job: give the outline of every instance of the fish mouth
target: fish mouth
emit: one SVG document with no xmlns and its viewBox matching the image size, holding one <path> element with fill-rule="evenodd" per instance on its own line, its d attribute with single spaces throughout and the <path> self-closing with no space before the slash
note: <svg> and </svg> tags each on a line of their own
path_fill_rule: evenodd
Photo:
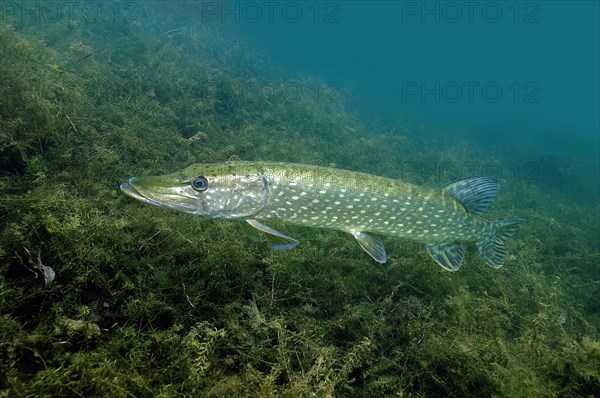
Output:
<svg viewBox="0 0 600 398">
<path fill-rule="evenodd" d="M 131 197 L 146 203 L 159 206 L 163 206 L 163 203 L 145 196 L 134 188 L 131 184 L 135 178 L 131 178 L 129 181 L 120 185 L 120 189 L 126 194 Z"/>
<path fill-rule="evenodd" d="M 144 203 L 158 206 L 171 208 L 180 211 L 193 213 L 197 211 L 196 206 L 190 203 L 186 203 L 184 196 L 175 194 L 163 193 L 156 194 L 151 192 L 150 196 L 142 191 L 146 190 L 143 183 L 144 179 L 133 177 L 126 182 L 120 185 L 120 189 L 127 195 Z M 158 200 L 151 197 L 152 196 L 159 196 L 164 200 Z"/>
</svg>

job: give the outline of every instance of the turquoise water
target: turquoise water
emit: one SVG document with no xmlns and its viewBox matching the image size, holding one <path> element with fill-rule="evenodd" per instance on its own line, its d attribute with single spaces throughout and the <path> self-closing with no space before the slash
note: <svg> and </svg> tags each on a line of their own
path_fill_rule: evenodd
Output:
<svg viewBox="0 0 600 398">
<path fill-rule="evenodd" d="M 336 2 L 300 7 L 274 7 L 272 18 L 265 7 L 256 8 L 258 17 L 254 18 L 253 6 L 226 2 L 218 13 L 221 21 L 234 26 L 257 45 L 266 49 L 273 58 L 345 88 L 349 87 L 383 117 L 396 123 L 406 123 L 406 119 L 454 132 L 465 131 L 484 142 L 520 138 L 527 143 L 544 146 L 551 150 L 596 156 L 598 145 L 599 69 L 598 4 L 594 2 L 479 2 L 462 4 L 455 2 Z M 232 23 L 237 15 L 240 23 Z"/>
<path fill-rule="evenodd" d="M 597 2 L 216 2 L 207 1 L 35 2 L 0 2 L 0 396 L 386 397 L 390 396 L 515 397 L 596 396 L 600 390 L 599 49 L 599 7 Z M 349 169 L 434 188 L 467 176 L 487 176 L 501 187 L 487 219 L 527 218 L 507 243 L 509 258 L 500 270 L 485 266 L 471 244 L 459 272 L 446 272 L 434 262 L 421 244 L 386 237 L 387 264 L 374 263 L 349 235 L 340 232 L 273 223 L 268 226 L 300 241 L 293 251 L 275 251 L 246 237 L 236 222 L 206 218 L 149 206 L 123 195 L 118 186 L 133 176 L 168 174 L 194 163 L 222 162 L 231 159 L 301 163 Z"/>
</svg>

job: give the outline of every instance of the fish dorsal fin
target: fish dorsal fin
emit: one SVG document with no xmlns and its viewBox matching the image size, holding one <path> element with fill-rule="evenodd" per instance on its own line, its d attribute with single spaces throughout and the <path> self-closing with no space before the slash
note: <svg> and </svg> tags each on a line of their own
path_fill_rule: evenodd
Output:
<svg viewBox="0 0 600 398">
<path fill-rule="evenodd" d="M 449 271 L 458 271 L 464 258 L 465 250 L 464 246 L 458 243 L 448 243 L 450 244 L 430 245 L 426 245 L 426 249 L 434 260 L 445 269 Z"/>
<path fill-rule="evenodd" d="M 469 177 L 448 183 L 439 189 L 451 195 L 463 204 L 467 212 L 480 216 L 484 215 L 492 205 L 498 191 L 498 186 L 496 182 L 486 177 Z"/>
<path fill-rule="evenodd" d="M 384 245 L 380 238 L 374 236 L 367 233 L 361 232 L 357 232 L 352 234 L 356 239 L 363 250 L 364 250 L 376 261 L 380 263 L 385 263 L 387 260 L 387 256 Z"/>
<path fill-rule="evenodd" d="M 227 162 L 241 162 L 242 160 L 236 155 L 232 155 L 228 160 Z"/>
<path fill-rule="evenodd" d="M 291 249 L 298 245 L 298 241 L 279 232 L 264 225 L 253 219 L 248 219 L 241 223 L 242 229 L 254 240 L 262 240 L 263 237 L 273 250 L 286 250 Z"/>
</svg>

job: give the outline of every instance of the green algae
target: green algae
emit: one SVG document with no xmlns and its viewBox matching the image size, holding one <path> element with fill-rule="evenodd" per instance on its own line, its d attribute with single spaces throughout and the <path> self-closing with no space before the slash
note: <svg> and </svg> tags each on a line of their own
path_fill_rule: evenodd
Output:
<svg viewBox="0 0 600 398">
<path fill-rule="evenodd" d="M 600 390 L 600 298 L 598 202 L 576 199 L 598 195 L 590 181 L 598 176 L 575 161 L 542 158 L 533 153 L 494 152 L 463 141 L 429 141 L 428 133 L 401 126 L 396 134 L 384 126 L 366 124 L 341 95 L 328 102 L 313 96 L 283 100 L 283 90 L 291 82 L 310 91 L 323 83 L 270 67 L 214 30 L 201 26 L 183 29 L 184 35 L 160 36 L 158 27 L 129 25 L 112 36 L 116 43 L 97 41 L 76 26 L 39 26 L 50 34 L 46 43 L 35 40 L 33 32 L 0 26 L 0 164 L 0 220 L 0 396 L 204 396 L 208 397 L 399 396 L 506 396 L 515 397 L 592 396 Z M 390 261 L 384 266 L 373 264 L 349 238 L 339 232 L 281 227 L 302 242 L 293 252 L 274 252 L 245 238 L 234 223 L 205 219 L 140 205 L 122 196 L 117 186 L 129 176 L 166 173 L 194 162 L 224 161 L 233 155 L 250 160 L 277 160 L 343 167 L 433 185 L 446 175 L 433 165 L 484 162 L 507 165 L 533 159 L 540 168 L 536 179 L 507 178 L 490 217 L 519 216 L 530 220 L 510 243 L 511 260 L 500 270 L 488 269 L 470 252 L 460 273 L 440 271 L 420 245 L 386 238 Z M 36 266 L 37 257 L 56 272 L 56 280 L 47 286 Z M 250 80 L 270 96 L 249 99 L 240 87 Z M 571 200 L 557 194 L 557 172 L 573 191 Z M 99 24 L 87 28 L 106 33 L 104 25 Z"/>
</svg>

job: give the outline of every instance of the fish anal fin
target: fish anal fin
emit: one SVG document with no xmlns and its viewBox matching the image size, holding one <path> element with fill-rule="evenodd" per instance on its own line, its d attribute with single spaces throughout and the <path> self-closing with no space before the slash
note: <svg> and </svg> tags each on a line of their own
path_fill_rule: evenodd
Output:
<svg viewBox="0 0 600 398">
<path fill-rule="evenodd" d="M 385 263 L 387 260 L 387 256 L 384 245 L 380 238 L 374 236 L 367 233 L 361 232 L 357 232 L 352 234 L 354 236 L 361 247 L 364 250 L 376 261 L 380 263 Z"/>
<path fill-rule="evenodd" d="M 498 191 L 498 186 L 496 182 L 486 177 L 469 177 L 463 179 L 457 180 L 444 185 L 440 189 L 452 196 L 462 203 L 465 208 L 469 213 L 481 216 L 485 214 L 492 205 Z"/>
<path fill-rule="evenodd" d="M 488 265 L 493 268 L 499 268 L 503 266 L 507 256 L 507 249 L 504 242 L 515 232 L 519 224 L 528 221 L 524 219 L 507 219 L 505 220 L 496 220 L 492 222 L 492 226 L 493 234 L 487 239 L 485 239 L 477 243 L 477 250 L 478 254 L 484 261 Z"/>
<path fill-rule="evenodd" d="M 449 271 L 458 271 L 464 258 L 465 250 L 464 246 L 459 243 L 451 243 L 447 244 L 431 245 L 426 245 L 426 249 L 434 260 L 445 269 Z"/>
<path fill-rule="evenodd" d="M 254 219 L 248 219 L 241 223 L 242 228 L 251 239 L 256 240 L 262 240 L 263 237 L 273 250 L 288 250 L 293 248 L 298 245 L 298 241 L 260 223 Z"/>
</svg>

